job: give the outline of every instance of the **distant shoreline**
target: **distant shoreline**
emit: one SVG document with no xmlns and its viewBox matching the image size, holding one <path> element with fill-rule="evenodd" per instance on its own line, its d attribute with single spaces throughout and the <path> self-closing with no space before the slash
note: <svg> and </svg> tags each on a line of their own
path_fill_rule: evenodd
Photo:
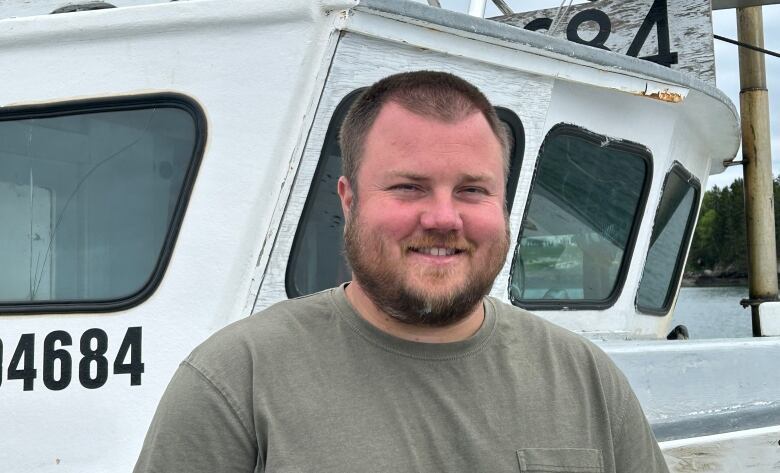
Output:
<svg viewBox="0 0 780 473">
<path fill-rule="evenodd" d="M 683 278 L 681 287 L 748 287 L 748 282 L 747 278 L 708 278 L 704 280 Z"/>
<path fill-rule="evenodd" d="M 732 272 L 717 274 L 709 271 L 698 273 L 684 273 L 681 287 L 723 287 L 748 286 L 748 281 L 747 274 Z"/>
</svg>

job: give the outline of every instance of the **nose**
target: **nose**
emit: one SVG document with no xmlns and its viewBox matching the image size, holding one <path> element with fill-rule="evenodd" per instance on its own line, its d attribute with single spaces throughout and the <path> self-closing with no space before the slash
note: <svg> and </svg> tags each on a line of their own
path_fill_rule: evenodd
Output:
<svg viewBox="0 0 780 473">
<path fill-rule="evenodd" d="M 424 230 L 431 230 L 444 232 L 459 231 L 463 229 L 463 222 L 461 214 L 451 194 L 447 193 L 435 194 L 426 202 L 420 218 L 420 223 Z"/>
</svg>

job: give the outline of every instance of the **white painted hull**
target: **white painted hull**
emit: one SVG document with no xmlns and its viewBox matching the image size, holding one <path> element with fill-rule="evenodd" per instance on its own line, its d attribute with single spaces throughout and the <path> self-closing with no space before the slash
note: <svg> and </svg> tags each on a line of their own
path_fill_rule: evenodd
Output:
<svg viewBox="0 0 780 473">
<path fill-rule="evenodd" d="M 0 315 L 0 331 L 6 362 L 24 334 L 36 334 L 36 367 L 42 371 L 42 340 L 58 329 L 72 335 L 75 343 L 68 348 L 74 360 L 81 359 L 77 340 L 89 329 L 98 328 L 108 335 L 107 359 L 114 360 L 129 327 L 142 327 L 144 371 L 140 385 L 132 385 L 127 375 L 111 374 L 100 389 L 86 389 L 74 379 L 67 388 L 53 392 L 36 379 L 32 389 L 24 392 L 21 381 L 4 379 L 0 389 L 0 470 L 11 472 L 116 472 L 131 471 L 156 404 L 178 363 L 194 346 L 223 326 L 286 297 L 285 276 L 295 234 L 314 175 L 333 112 L 345 95 L 390 73 L 423 68 L 450 70 L 477 84 L 493 102 L 518 114 L 525 131 L 525 151 L 511 218 L 512 240 L 517 240 L 544 136 L 558 123 L 572 123 L 601 134 L 643 144 L 653 155 L 652 177 L 644 213 L 622 291 L 608 310 L 540 310 L 540 316 L 595 339 L 662 338 L 669 331 L 672 317 L 640 314 L 635 303 L 664 176 L 677 161 L 702 182 L 735 155 L 739 140 L 735 109 L 721 93 L 698 81 L 634 60 L 556 41 L 544 46 L 538 37 L 479 20 L 469 29 L 463 16 L 452 15 L 437 23 L 433 11 L 421 5 L 372 2 L 357 8 L 351 1 L 221 2 L 203 0 L 62 15 L 0 19 L 0 64 L 14 73 L 5 77 L 0 93 L 0 108 L 162 93 L 184 94 L 203 108 L 207 127 L 205 146 L 189 203 L 164 275 L 149 298 L 120 310 Z M 740 342 L 603 342 L 603 346 L 627 374 L 652 422 L 666 425 L 695 418 L 700 413 L 777 405 L 780 381 L 762 376 L 780 351 L 777 339 Z M 767 471 L 763 465 L 776 465 L 777 452 L 766 446 L 778 428 L 764 426 L 744 432 L 662 442 L 673 471 Z M 511 264 L 508 259 L 492 293 L 506 301 Z"/>
</svg>

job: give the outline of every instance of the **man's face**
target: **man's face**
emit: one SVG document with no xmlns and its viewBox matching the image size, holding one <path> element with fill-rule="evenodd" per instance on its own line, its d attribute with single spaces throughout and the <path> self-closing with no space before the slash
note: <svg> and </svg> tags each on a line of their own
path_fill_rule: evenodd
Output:
<svg viewBox="0 0 780 473">
<path fill-rule="evenodd" d="M 488 292 L 505 259 L 509 245 L 508 227 L 504 209 L 505 191 L 501 145 L 482 114 L 477 111 L 456 123 L 445 123 L 415 114 L 390 101 L 384 105 L 366 139 L 362 161 L 357 176 L 357 192 L 343 176 L 339 182 L 339 193 L 346 218 L 345 243 L 347 255 L 353 270 L 353 278 L 379 308 L 397 319 L 411 324 L 441 326 L 457 322 L 470 313 Z"/>
</svg>

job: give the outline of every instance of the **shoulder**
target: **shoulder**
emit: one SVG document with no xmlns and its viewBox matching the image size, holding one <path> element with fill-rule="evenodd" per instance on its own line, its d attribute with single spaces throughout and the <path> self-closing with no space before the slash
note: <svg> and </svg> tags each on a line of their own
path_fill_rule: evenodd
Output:
<svg viewBox="0 0 780 473">
<path fill-rule="evenodd" d="M 539 356 L 560 369 L 569 368 L 576 371 L 591 370 L 604 382 L 613 386 L 627 383 L 623 375 L 608 355 L 595 344 L 583 336 L 555 324 L 525 310 L 490 297 L 487 301 L 495 307 L 498 319 L 498 336 L 503 338 L 507 344 L 519 347 L 525 352 L 525 356 Z"/>
<path fill-rule="evenodd" d="M 215 333 L 200 345 L 186 358 L 185 362 L 208 376 L 211 371 L 248 369 L 263 360 L 275 359 L 288 356 L 292 350 L 307 345 L 323 336 L 328 327 L 333 325 L 333 319 L 338 316 L 333 300 L 335 288 L 318 293 L 294 299 L 279 302 L 257 313 L 228 325 Z"/>
<path fill-rule="evenodd" d="M 566 379 L 565 385 L 570 386 L 593 403 L 602 402 L 618 427 L 629 411 L 643 419 L 631 387 L 626 377 L 608 355 L 594 343 L 582 336 L 554 324 L 524 310 L 491 298 L 490 303 L 494 304 L 498 317 L 498 335 L 502 340 L 504 345 L 513 347 L 515 359 L 532 364 L 541 378 L 555 378 L 559 382 Z"/>
<path fill-rule="evenodd" d="M 537 345 L 549 345 L 557 349 L 587 350 L 598 349 L 595 345 L 584 337 L 544 319 L 532 313 L 504 302 L 492 297 L 487 297 L 487 302 L 493 305 L 497 315 L 499 328 L 502 334 L 517 337 L 526 343 Z"/>
</svg>

